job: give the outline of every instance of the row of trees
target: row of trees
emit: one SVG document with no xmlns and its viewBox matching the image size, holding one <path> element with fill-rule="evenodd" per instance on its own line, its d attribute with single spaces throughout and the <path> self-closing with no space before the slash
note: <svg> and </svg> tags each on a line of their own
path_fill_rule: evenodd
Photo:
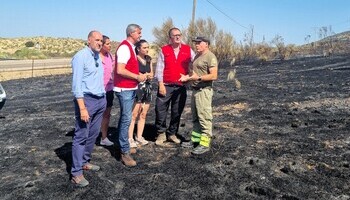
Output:
<svg viewBox="0 0 350 200">
<path fill-rule="evenodd" d="M 206 19 L 197 19 L 194 23 L 190 22 L 187 28 L 182 29 L 184 41 L 188 44 L 192 45 L 191 39 L 196 36 L 201 35 L 208 37 L 211 41 L 211 49 L 218 58 L 219 64 L 224 64 L 234 59 L 238 62 L 243 61 L 257 61 L 264 62 L 275 59 L 286 60 L 297 54 L 308 54 L 312 53 L 307 46 L 300 46 L 298 47 L 292 44 L 286 45 L 282 36 L 277 35 L 269 42 L 264 41 L 256 43 L 254 41 L 254 28 L 250 27 L 249 31 L 245 35 L 243 41 L 237 42 L 232 34 L 218 29 L 215 22 L 210 18 Z M 160 27 L 153 27 L 153 34 L 155 38 L 154 44 L 159 47 L 169 42 L 168 33 L 169 29 L 175 26 L 172 19 L 168 18 Z M 327 50 L 334 48 L 334 44 L 327 46 Z M 314 48 L 314 53 L 320 53 Z"/>
<path fill-rule="evenodd" d="M 264 62 L 275 59 L 285 60 L 295 55 L 330 55 L 337 52 L 350 52 L 349 38 L 344 42 L 344 38 L 329 37 L 329 33 L 332 33 L 331 28 L 323 28 L 319 30 L 320 41 L 306 44 L 301 46 L 290 45 L 286 45 L 282 36 L 276 35 L 271 41 L 267 42 L 263 39 L 263 41 L 256 43 L 254 40 L 254 27 L 250 27 L 248 32 L 244 34 L 244 41 L 236 41 L 232 34 L 219 29 L 211 18 L 205 19 L 200 18 L 194 22 L 190 22 L 187 28 L 182 29 L 184 41 L 188 44 L 192 45 L 191 39 L 196 36 L 200 35 L 208 37 L 211 41 L 211 49 L 218 58 L 220 64 L 232 63 L 233 58 L 236 62 L 245 61 L 257 61 Z M 71 57 L 84 46 L 86 41 L 68 38 L 55 38 L 35 37 L 25 41 L 22 39 L 16 39 L 19 41 L 13 42 L 12 40 L 0 39 L 0 58 L 6 58 L 29 59 L 33 58 L 40 59 L 55 57 Z M 153 33 L 155 40 L 151 46 L 152 57 L 155 57 L 161 46 L 169 42 L 168 32 L 170 28 L 175 27 L 172 19 L 168 18 L 158 27 L 153 27 Z M 117 42 L 112 42 L 112 53 L 120 43 Z"/>
<path fill-rule="evenodd" d="M 196 36 L 200 35 L 208 37 L 211 41 L 211 49 L 217 57 L 220 64 L 230 62 L 234 59 L 239 62 L 240 61 L 255 60 L 266 61 L 272 59 L 278 58 L 282 60 L 287 59 L 296 51 L 294 45 L 285 45 L 282 37 L 278 35 L 269 43 L 265 42 L 258 43 L 254 43 L 253 36 L 254 38 L 254 31 L 252 27 L 250 32 L 245 34 L 244 42 L 237 43 L 232 34 L 218 29 L 215 22 L 210 18 L 207 19 L 198 19 L 193 23 L 189 23 L 189 27 L 182 30 L 184 41 L 188 44 L 193 45 L 191 39 Z M 153 27 L 153 34 L 155 38 L 154 44 L 159 47 L 169 42 L 168 33 L 169 28 L 175 27 L 172 19 L 168 18 L 160 27 Z"/>
</svg>

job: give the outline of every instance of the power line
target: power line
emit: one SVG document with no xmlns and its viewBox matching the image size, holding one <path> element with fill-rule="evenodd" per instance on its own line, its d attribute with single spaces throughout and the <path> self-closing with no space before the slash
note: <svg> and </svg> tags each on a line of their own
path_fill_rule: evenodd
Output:
<svg viewBox="0 0 350 200">
<path fill-rule="evenodd" d="M 209 0 L 205 0 L 210 4 L 217 10 L 224 15 L 229 19 L 238 25 L 246 29 L 250 29 L 248 28 L 237 21 L 224 12 L 216 6 L 211 2 Z"/>
</svg>

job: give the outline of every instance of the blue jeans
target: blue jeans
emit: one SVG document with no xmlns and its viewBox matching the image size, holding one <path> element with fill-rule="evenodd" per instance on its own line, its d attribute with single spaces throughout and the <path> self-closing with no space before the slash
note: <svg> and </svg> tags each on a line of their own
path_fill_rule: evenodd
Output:
<svg viewBox="0 0 350 200">
<path fill-rule="evenodd" d="M 118 125 L 118 139 L 120 147 L 121 152 L 124 153 L 129 153 L 130 149 L 130 147 L 128 139 L 128 130 L 131 122 L 132 116 L 132 111 L 135 98 L 135 90 L 126 90 L 128 91 L 114 92 L 117 97 L 119 101 L 120 109 L 120 115 Z"/>
</svg>

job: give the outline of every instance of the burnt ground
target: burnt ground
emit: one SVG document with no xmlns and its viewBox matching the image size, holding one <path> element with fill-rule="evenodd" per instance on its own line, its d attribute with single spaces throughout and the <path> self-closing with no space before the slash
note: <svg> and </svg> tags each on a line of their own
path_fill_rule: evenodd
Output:
<svg viewBox="0 0 350 200">
<path fill-rule="evenodd" d="M 87 188 L 75 188 L 70 184 L 68 171 L 71 164 L 71 138 L 74 127 L 74 118 L 70 75 L 63 75 L 1 82 L 7 93 L 7 101 L 0 114 L 0 199 L 199 199 L 350 199 L 350 137 L 349 133 L 350 125 L 349 109 L 350 99 L 350 57 L 342 56 L 329 58 L 308 58 L 264 64 L 238 65 L 238 77 L 242 84 L 242 91 L 234 91 L 232 83 L 226 82 L 227 69 L 220 68 L 220 80 L 215 83 L 216 92 L 214 99 L 214 132 L 215 136 L 210 153 L 200 156 L 192 156 L 187 148 L 161 148 L 154 145 L 154 107 L 149 113 L 145 135 L 152 143 L 139 149 L 134 157 L 139 164 L 133 168 L 126 168 L 120 162 L 115 149 L 95 145 L 92 162 L 102 166 L 99 172 L 85 172 L 90 184 Z M 191 127 L 191 117 L 188 105 L 183 115 L 180 133 L 186 139 Z M 118 115 L 118 106 L 114 106 L 109 133 L 115 132 Z"/>
</svg>

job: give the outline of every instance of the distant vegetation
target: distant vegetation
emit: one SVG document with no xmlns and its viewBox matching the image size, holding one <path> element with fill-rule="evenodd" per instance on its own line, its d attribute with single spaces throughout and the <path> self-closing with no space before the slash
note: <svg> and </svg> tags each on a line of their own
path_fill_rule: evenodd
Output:
<svg viewBox="0 0 350 200">
<path fill-rule="evenodd" d="M 188 27 L 182 30 L 184 42 L 188 43 L 194 48 L 191 39 L 196 36 L 201 35 L 209 37 L 211 41 L 210 47 L 217 57 L 221 65 L 231 64 L 248 61 L 257 61 L 262 63 L 276 59 L 285 60 L 295 57 L 306 56 L 330 56 L 338 54 L 350 54 L 350 31 L 345 32 L 338 34 L 334 34 L 330 27 L 323 27 L 318 31 L 319 41 L 310 42 L 311 35 L 305 36 L 305 45 L 297 46 L 293 44 L 285 44 L 283 36 L 277 35 L 270 41 L 262 41 L 258 42 L 254 41 L 254 28 L 250 27 L 248 32 L 244 34 L 244 41 L 237 41 L 232 34 L 218 29 L 215 22 L 210 18 L 206 19 L 198 19 L 193 23 L 189 23 Z M 86 40 L 69 38 L 61 38 L 41 37 L 13 38 L 0 38 L 0 59 L 35 59 L 58 58 L 69 58 L 86 45 Z M 154 61 L 155 61 L 161 46 L 168 43 L 168 30 L 175 26 L 171 18 L 169 18 L 159 27 L 153 27 L 153 33 L 155 40 L 151 45 L 150 54 Z M 112 54 L 114 54 L 119 43 L 112 40 Z"/>
<path fill-rule="evenodd" d="M 59 38 L 45 37 L 42 36 L 38 37 L 34 37 L 12 38 L 0 38 L 0 59 L 35 59 L 58 58 L 68 58 L 73 56 L 74 54 L 85 46 L 87 41 L 86 40 L 69 38 Z M 117 42 L 112 42 L 112 47 L 115 49 L 117 45 Z"/>
<path fill-rule="evenodd" d="M 197 19 L 194 23 L 190 22 L 187 28 L 183 28 L 182 32 L 186 43 L 190 44 L 194 47 L 190 39 L 199 36 L 205 36 L 210 38 L 211 42 L 210 48 L 217 57 L 221 65 L 234 64 L 234 63 L 256 61 L 263 63 L 269 61 L 277 59 L 280 60 L 286 60 L 294 57 L 311 56 L 330 56 L 338 54 L 343 54 L 350 53 L 350 31 L 338 34 L 334 34 L 330 27 L 321 27 L 318 32 L 319 41 L 314 42 L 310 42 L 310 35 L 304 38 L 306 45 L 297 46 L 293 44 L 285 44 L 283 36 L 277 35 L 270 41 L 265 40 L 258 42 L 254 41 L 254 27 L 250 27 L 247 33 L 245 33 L 243 41 L 237 41 L 231 33 L 228 33 L 218 29 L 215 22 L 210 18 L 207 19 Z M 153 41 L 156 45 L 160 46 L 168 42 L 168 31 L 170 28 L 175 26 L 172 19 L 168 18 L 160 27 L 153 28 L 153 34 L 157 40 Z"/>
<path fill-rule="evenodd" d="M 80 39 L 64 38 L 39 37 L 24 37 L 22 38 L 0 38 L 0 59 L 36 59 L 55 58 L 70 57 L 76 53 L 80 49 L 85 46 L 85 41 Z"/>
</svg>

